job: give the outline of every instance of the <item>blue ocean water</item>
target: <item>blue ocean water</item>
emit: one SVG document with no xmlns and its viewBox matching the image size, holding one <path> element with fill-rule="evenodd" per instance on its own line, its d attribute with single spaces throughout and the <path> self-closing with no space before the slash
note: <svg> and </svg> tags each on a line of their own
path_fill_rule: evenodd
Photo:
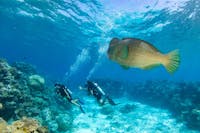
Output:
<svg viewBox="0 0 200 133">
<path fill-rule="evenodd" d="M 87 79 L 107 79 L 120 82 L 135 82 L 156 81 L 165 80 L 175 82 L 194 82 L 199 81 L 200 77 L 199 71 L 200 65 L 200 44 L 200 0 L 125 0 L 121 1 L 113 0 L 26 0 L 0 0 L 0 57 L 5 59 L 10 63 L 21 61 L 34 65 L 41 75 L 53 81 L 60 81 L 76 91 L 78 86 L 84 84 Z M 149 70 L 131 69 L 127 70 L 123 69 L 117 64 L 108 59 L 106 52 L 110 41 L 114 37 L 122 38 L 131 37 L 140 38 L 149 42 L 164 53 L 167 53 L 175 49 L 179 49 L 181 56 L 181 63 L 179 69 L 172 75 L 168 73 L 162 66 Z"/>
<path fill-rule="evenodd" d="M 126 1 L 122 3 L 113 1 L 65 1 L 61 0 L 51 1 L 37 1 L 15 0 L 5 1 L 7 0 L 1 0 L 0 7 L 1 14 L 0 33 L 1 46 L 0 53 L 1 57 L 6 57 L 9 61 L 24 60 L 37 66 L 41 71 L 53 77 L 64 78 L 66 73 L 71 73 L 70 78 L 76 79 L 79 75 L 81 80 L 88 76 L 91 70 L 95 69 L 90 76 L 96 77 L 117 78 L 117 80 L 137 80 L 160 79 L 185 80 L 199 80 L 198 68 L 199 68 L 199 33 L 199 0 L 169 1 L 159 1 L 155 0 L 147 1 Z M 162 51 L 166 53 L 174 49 L 180 49 L 181 57 L 181 62 L 180 69 L 172 76 L 167 73 L 162 67 L 148 71 L 143 71 L 135 69 L 127 71 L 123 70 L 116 64 L 110 62 L 107 57 L 106 52 L 109 42 L 114 37 L 137 37 L 149 41 Z M 86 50 L 86 55 L 81 51 Z M 78 68 L 73 69 L 73 65 Z"/>
</svg>

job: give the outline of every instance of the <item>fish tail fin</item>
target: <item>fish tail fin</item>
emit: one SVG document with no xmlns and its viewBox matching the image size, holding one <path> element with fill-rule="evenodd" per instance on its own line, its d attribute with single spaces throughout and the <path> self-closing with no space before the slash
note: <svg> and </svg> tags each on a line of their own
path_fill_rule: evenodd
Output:
<svg viewBox="0 0 200 133">
<path fill-rule="evenodd" d="M 164 62 L 164 66 L 169 73 L 171 74 L 175 72 L 178 68 L 180 64 L 180 57 L 179 50 L 175 50 L 171 52 L 166 55 L 167 58 L 165 59 L 167 59 L 165 63 Z"/>
</svg>

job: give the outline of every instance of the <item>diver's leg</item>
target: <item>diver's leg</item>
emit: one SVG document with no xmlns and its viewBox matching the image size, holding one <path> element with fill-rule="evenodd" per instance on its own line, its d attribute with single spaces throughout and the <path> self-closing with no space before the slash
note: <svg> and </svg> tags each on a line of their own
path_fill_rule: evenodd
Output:
<svg viewBox="0 0 200 133">
<path fill-rule="evenodd" d="M 79 107 L 82 106 L 78 103 L 78 99 L 73 99 L 75 100 L 71 100 L 71 103 Z"/>
<path fill-rule="evenodd" d="M 103 96 L 101 96 L 100 100 L 99 98 L 99 103 L 102 105 L 104 105 L 106 101 L 107 98 Z"/>
<path fill-rule="evenodd" d="M 82 113 L 86 113 L 85 112 L 82 107 L 80 103 L 79 104 L 79 99 L 73 99 L 75 100 L 71 100 L 71 103 L 79 107 L 82 112 Z"/>
</svg>

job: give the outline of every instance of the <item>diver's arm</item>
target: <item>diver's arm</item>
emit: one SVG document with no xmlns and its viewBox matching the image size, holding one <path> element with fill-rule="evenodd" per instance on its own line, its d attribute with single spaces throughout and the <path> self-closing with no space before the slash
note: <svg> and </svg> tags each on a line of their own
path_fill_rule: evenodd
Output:
<svg viewBox="0 0 200 133">
<path fill-rule="evenodd" d="M 78 103 L 78 99 L 73 99 L 75 100 L 71 100 L 71 103 L 79 107 L 82 106 Z"/>
<path fill-rule="evenodd" d="M 82 90 L 87 90 L 87 88 L 85 87 L 79 86 L 79 89 Z"/>
</svg>

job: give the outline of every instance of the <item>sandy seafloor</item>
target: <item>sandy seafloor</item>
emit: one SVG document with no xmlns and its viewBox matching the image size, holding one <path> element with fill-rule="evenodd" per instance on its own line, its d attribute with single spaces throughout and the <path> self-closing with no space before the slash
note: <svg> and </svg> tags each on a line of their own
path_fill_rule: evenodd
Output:
<svg viewBox="0 0 200 133">
<path fill-rule="evenodd" d="M 177 121 L 171 114 L 168 110 L 156 108 L 151 106 L 142 104 L 137 102 L 131 101 L 126 98 L 118 99 L 113 99 L 117 102 L 121 104 L 114 106 L 107 105 L 103 106 L 98 106 L 98 105 L 93 97 L 85 99 L 85 102 L 88 104 L 83 106 L 86 111 L 86 114 L 80 113 L 79 112 L 74 120 L 73 126 L 74 125 L 72 133 L 198 133 L 198 131 L 191 130 L 187 128 L 184 124 L 184 123 L 177 122 Z M 128 112 L 126 112 L 127 110 L 126 111 L 122 113 L 122 108 L 127 105 L 130 105 L 130 108 Z M 78 111 L 78 108 L 73 108 Z"/>
</svg>

